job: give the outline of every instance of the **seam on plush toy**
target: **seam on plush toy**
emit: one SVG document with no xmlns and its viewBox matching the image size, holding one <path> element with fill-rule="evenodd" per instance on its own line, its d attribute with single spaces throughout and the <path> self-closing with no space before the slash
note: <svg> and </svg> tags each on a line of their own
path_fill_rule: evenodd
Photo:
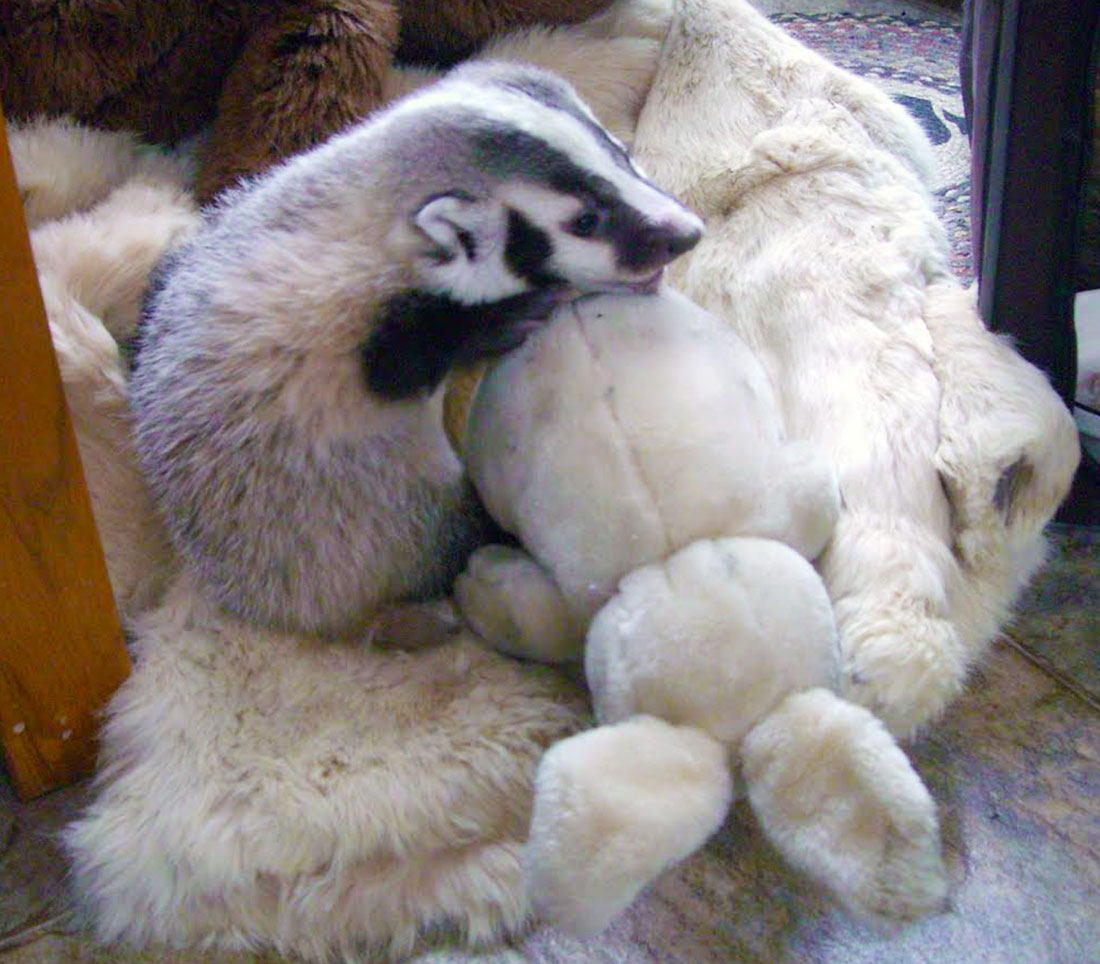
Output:
<svg viewBox="0 0 1100 964">
<path fill-rule="evenodd" d="M 664 544 L 664 554 L 669 554 L 673 549 L 672 541 L 654 493 L 654 488 L 642 467 L 632 446 L 624 445 L 627 457 L 635 475 L 648 497 L 651 513 L 658 522 Z M 605 382 L 610 379 L 591 340 L 579 311 L 573 307 L 579 337 L 587 350 L 593 365 L 605 378 Z M 622 421 L 614 403 L 614 391 L 602 393 L 601 397 L 605 408 L 620 432 L 620 436 L 624 436 Z"/>
</svg>

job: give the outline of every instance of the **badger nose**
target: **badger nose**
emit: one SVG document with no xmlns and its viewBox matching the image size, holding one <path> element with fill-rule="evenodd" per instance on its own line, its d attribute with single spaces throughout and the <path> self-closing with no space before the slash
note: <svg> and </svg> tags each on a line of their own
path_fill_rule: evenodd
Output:
<svg viewBox="0 0 1100 964">
<path fill-rule="evenodd" d="M 632 253 L 633 269 L 642 270 L 659 268 L 690 250 L 700 241 L 703 232 L 701 223 L 694 219 L 688 220 L 656 223 L 648 226 L 637 241 Z"/>
<path fill-rule="evenodd" d="M 695 247 L 702 237 L 702 227 L 697 225 L 693 225 L 687 229 L 670 233 L 667 243 L 667 249 L 670 260 L 680 256 Z"/>
</svg>

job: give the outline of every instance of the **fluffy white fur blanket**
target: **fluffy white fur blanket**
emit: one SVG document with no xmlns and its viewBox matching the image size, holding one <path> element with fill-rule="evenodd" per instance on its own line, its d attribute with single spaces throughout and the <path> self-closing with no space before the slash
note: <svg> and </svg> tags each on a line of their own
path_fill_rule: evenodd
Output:
<svg viewBox="0 0 1100 964">
<path fill-rule="evenodd" d="M 116 344 L 134 325 L 137 295 L 156 256 L 195 219 L 183 168 L 118 137 L 45 126 L 15 132 L 12 142 L 54 336 L 116 594 L 134 638 L 135 670 L 110 707 L 96 800 L 68 835 L 78 888 L 102 938 L 275 948 L 317 960 L 382 946 L 403 953 L 424 935 L 447 929 L 475 942 L 521 929 L 529 916 L 518 863 L 530 802 L 530 774 L 543 748 L 584 721 L 579 695 L 557 676 L 508 663 L 463 638 L 418 655 L 379 654 L 255 632 L 205 607 L 179 573 L 131 460 L 124 376 Z M 623 0 L 588 28 L 531 34 L 501 42 L 495 51 L 560 67 L 616 131 L 631 134 L 643 167 L 707 218 L 708 237 L 673 274 L 682 291 L 728 320 L 762 354 L 793 432 L 826 444 L 840 469 L 845 505 L 839 529 L 821 564 L 842 628 L 847 691 L 902 734 L 933 719 L 958 691 L 1043 554 L 1042 529 L 1068 488 L 1079 454 L 1072 421 L 1042 376 L 980 325 L 971 300 L 949 274 L 946 242 L 925 187 L 930 155 L 917 126 L 876 88 L 831 66 L 787 37 L 741 0 Z M 393 92 L 427 79 L 395 74 Z"/>
<path fill-rule="evenodd" d="M 780 32 L 744 0 L 679 0 L 657 76 L 637 126 L 634 150 L 654 178 L 705 217 L 709 233 L 692 253 L 674 266 L 673 281 L 686 295 L 728 320 L 759 352 L 776 385 L 790 434 L 823 443 L 837 464 L 844 507 L 837 530 L 819 564 L 838 616 L 844 662 L 844 695 L 871 708 L 901 736 L 935 718 L 961 689 L 967 672 L 1005 620 L 1017 593 L 1043 559 L 1042 529 L 1066 495 L 1080 454 L 1069 412 L 1038 371 L 982 326 L 970 293 L 963 291 L 949 269 L 947 237 L 937 221 L 929 194 L 931 150 L 914 121 L 876 87 L 829 64 Z"/>
</svg>

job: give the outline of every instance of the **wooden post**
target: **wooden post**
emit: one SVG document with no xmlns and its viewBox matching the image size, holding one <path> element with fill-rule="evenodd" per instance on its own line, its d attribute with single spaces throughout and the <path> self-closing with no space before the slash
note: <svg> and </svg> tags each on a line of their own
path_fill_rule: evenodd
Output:
<svg viewBox="0 0 1100 964">
<path fill-rule="evenodd" d="M 128 673 L 129 665 L 59 375 L 8 148 L 5 124 L 0 114 L 0 736 L 9 773 L 19 796 L 29 798 L 70 782 L 92 770 L 99 710 Z"/>
</svg>

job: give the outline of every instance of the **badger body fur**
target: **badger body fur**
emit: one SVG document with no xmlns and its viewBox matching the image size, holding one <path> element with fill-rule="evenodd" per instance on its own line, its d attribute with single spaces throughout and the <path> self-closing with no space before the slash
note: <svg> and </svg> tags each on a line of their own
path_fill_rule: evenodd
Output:
<svg viewBox="0 0 1100 964">
<path fill-rule="evenodd" d="M 191 240 L 164 258 L 149 287 L 132 387 L 138 458 L 175 544 L 202 584 L 222 606 L 259 624 L 331 635 L 357 632 L 386 603 L 431 597 L 444 590 L 482 536 L 483 517 L 441 428 L 439 383 L 453 365 L 509 348 L 565 298 L 589 291 L 649 290 L 667 263 L 698 241 L 702 223 L 680 204 L 648 182 L 563 81 L 535 68 L 490 62 L 465 66 L 359 126 L 226 196 Z"/>
</svg>

